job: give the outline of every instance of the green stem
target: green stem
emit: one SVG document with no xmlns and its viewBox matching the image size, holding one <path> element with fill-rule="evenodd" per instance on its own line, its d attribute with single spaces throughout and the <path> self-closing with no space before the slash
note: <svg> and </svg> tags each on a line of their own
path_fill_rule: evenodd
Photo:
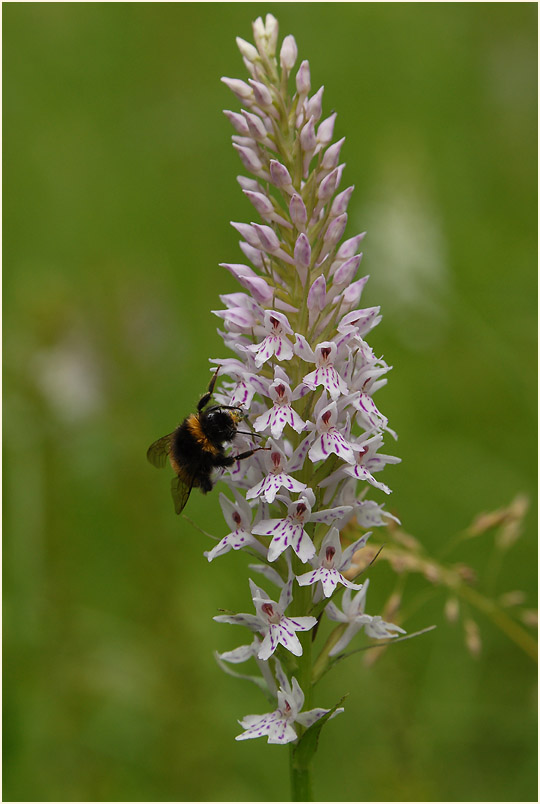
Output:
<svg viewBox="0 0 540 804">
<path fill-rule="evenodd" d="M 304 709 L 311 709 L 312 687 L 312 635 L 311 631 L 297 633 L 303 648 L 302 655 L 297 658 L 298 666 L 298 672 L 297 679 L 305 695 Z M 298 616 L 305 616 L 311 605 L 311 586 L 299 587 L 295 593 L 293 607 L 294 605 L 294 613 Z"/>
<path fill-rule="evenodd" d="M 299 740 L 290 745 L 290 767 L 291 801 L 312 801 L 311 780 L 311 761 L 307 759 L 305 752 L 298 752 L 298 744 L 305 730 L 300 724 L 295 724 Z M 297 657 L 298 669 L 295 675 L 305 696 L 303 710 L 309 710 L 312 706 L 312 635 L 311 631 L 297 633 L 302 645 L 303 652 L 301 656 Z M 312 591 L 310 586 L 296 588 L 291 608 L 293 614 L 305 616 L 311 605 L 311 599 Z M 293 562 L 293 569 L 299 574 L 301 566 L 298 558 L 294 555 Z"/>
<path fill-rule="evenodd" d="M 291 795 L 291 801 L 312 801 L 311 776 L 311 767 L 300 767 L 296 754 L 296 744 L 290 743 L 290 773 Z"/>
</svg>

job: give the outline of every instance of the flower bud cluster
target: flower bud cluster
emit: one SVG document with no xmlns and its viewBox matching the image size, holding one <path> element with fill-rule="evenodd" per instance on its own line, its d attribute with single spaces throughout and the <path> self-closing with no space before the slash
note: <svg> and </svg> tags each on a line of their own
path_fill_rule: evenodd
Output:
<svg viewBox="0 0 540 804">
<path fill-rule="evenodd" d="M 374 400 L 391 367 L 370 348 L 365 338 L 381 319 L 379 307 L 359 307 L 367 276 L 358 276 L 364 233 L 342 240 L 347 222 L 347 209 L 354 187 L 341 188 L 344 166 L 340 159 L 344 138 L 333 142 L 336 114 L 323 118 L 323 87 L 312 93 L 309 62 L 303 60 L 297 67 L 298 51 L 294 36 L 285 36 L 278 53 L 278 24 L 271 14 L 253 24 L 254 44 L 236 40 L 250 77 L 246 80 L 222 78 L 241 105 L 240 111 L 224 111 L 235 131 L 232 141 L 247 175 L 237 177 L 241 188 L 260 220 L 232 225 L 240 234 L 245 263 L 222 263 L 241 285 L 239 291 L 221 296 L 224 308 L 214 312 L 224 323 L 220 336 L 236 357 L 212 360 L 229 379 L 215 396 L 220 404 L 242 406 L 256 434 L 236 437 L 234 448 L 247 451 L 263 446 L 247 460 L 238 461 L 224 479 L 233 490 L 234 501 L 221 494 L 221 504 L 230 532 L 206 555 L 209 561 L 231 550 L 246 549 L 265 562 L 252 568 L 279 587 L 277 602 L 250 580 L 255 614 L 218 615 L 217 621 L 243 625 L 256 634 L 253 643 L 221 655 L 221 663 L 256 659 L 267 687 L 276 697 L 279 709 L 267 716 L 249 716 L 241 722 L 245 730 L 239 739 L 267 735 L 271 743 L 297 740 L 294 722 L 306 725 L 329 710 L 312 710 L 299 716 L 310 683 L 303 674 L 304 690 L 293 673 L 301 677 L 302 633 L 313 629 L 329 603 L 328 615 L 341 629 L 333 648 L 342 650 L 361 628 L 375 638 L 396 636 L 402 629 L 364 612 L 367 583 L 353 583 L 345 577 L 355 551 L 364 546 L 369 536 L 368 528 L 382 526 L 390 516 L 381 504 L 366 498 L 370 487 L 389 494 L 391 489 L 376 477 L 386 464 L 400 460 L 381 452 L 386 431 L 396 438 Z M 354 519 L 361 536 L 351 544 L 342 543 L 344 526 Z M 343 612 L 334 603 L 335 595 L 346 587 Z"/>
</svg>

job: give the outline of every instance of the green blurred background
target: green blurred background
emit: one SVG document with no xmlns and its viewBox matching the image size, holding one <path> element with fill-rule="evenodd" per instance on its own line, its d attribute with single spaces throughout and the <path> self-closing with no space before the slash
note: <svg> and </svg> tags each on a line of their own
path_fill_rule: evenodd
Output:
<svg viewBox="0 0 540 804">
<path fill-rule="evenodd" d="M 288 800 L 287 752 L 259 741 L 236 743 L 237 717 L 268 710 L 260 691 L 222 674 L 211 655 L 242 643 L 244 634 L 211 621 L 218 607 L 250 611 L 245 557 L 233 553 L 209 565 L 201 553 L 211 543 L 173 514 L 168 477 L 146 464 L 145 448 L 189 412 L 208 382 L 208 358 L 226 355 L 210 311 L 220 306 L 218 294 L 235 290 L 233 280 L 217 263 L 242 261 L 230 220 L 251 220 L 254 212 L 234 181 L 242 166 L 230 145 L 231 128 L 220 110 L 239 106 L 218 78 L 245 74 L 233 37 L 251 38 L 250 20 L 271 10 L 311 63 L 313 87 L 325 84 L 325 112 L 339 111 L 335 135 L 345 137 L 346 183 L 356 184 L 347 235 L 368 229 L 363 267 L 371 276 L 364 301 L 382 305 L 385 318 L 369 342 L 395 367 L 378 402 L 401 438 L 385 450 L 404 459 L 383 474 L 394 490 L 389 506 L 430 551 L 436 552 L 478 513 L 505 505 L 519 492 L 536 492 L 536 3 L 273 4 L 31 3 L 3 5 L 4 57 L 4 800 Z M 536 800 L 535 665 L 492 624 L 480 618 L 484 652 L 478 661 L 468 656 L 460 627 L 446 624 L 441 595 L 422 607 L 406 625 L 410 631 L 436 622 L 438 630 L 387 651 L 371 669 L 356 656 L 322 681 L 316 705 L 331 705 L 348 690 L 346 713 L 323 731 L 315 778 L 318 800 Z M 535 509 L 530 508 L 524 534 L 503 565 L 498 592 L 523 589 L 534 607 L 536 582 Z M 205 529 L 220 536 L 225 533 L 217 496 L 192 495 L 187 513 Z M 380 610 L 393 584 L 386 564 L 372 567 L 369 612 Z M 468 543 L 456 556 L 481 572 L 491 553 L 491 538 Z"/>
</svg>

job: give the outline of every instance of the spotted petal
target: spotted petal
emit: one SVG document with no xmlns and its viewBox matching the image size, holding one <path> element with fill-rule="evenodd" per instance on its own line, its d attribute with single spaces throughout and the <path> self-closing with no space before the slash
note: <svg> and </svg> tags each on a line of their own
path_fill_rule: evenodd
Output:
<svg viewBox="0 0 540 804">
<path fill-rule="evenodd" d="M 367 431 L 381 429 L 385 429 L 388 424 L 388 419 L 379 411 L 372 398 L 367 393 L 360 393 L 358 397 L 352 402 L 357 411 L 357 420 L 362 427 Z"/>
<path fill-rule="evenodd" d="M 341 395 L 346 395 L 348 391 L 347 385 L 332 365 L 319 368 L 307 375 L 303 377 L 303 383 L 313 390 L 322 385 L 329 393 L 333 400 L 337 399 Z"/>
<path fill-rule="evenodd" d="M 253 656 L 257 655 L 260 643 L 259 639 L 256 636 L 254 640 L 250 645 L 242 645 L 237 648 L 217 655 L 221 660 L 233 663 L 241 663 L 246 661 Z"/>
<path fill-rule="evenodd" d="M 383 510 L 383 506 L 371 500 L 363 500 L 356 502 L 356 517 L 359 525 L 364 528 L 385 526 L 387 524 L 382 517 L 386 517 L 395 521 L 400 524 L 399 520 L 393 515 Z"/>
<path fill-rule="evenodd" d="M 270 562 L 275 561 L 290 545 L 303 563 L 304 563 L 314 556 L 316 551 L 312 541 L 309 536 L 300 523 L 293 522 L 291 518 L 287 517 L 283 519 L 275 519 L 265 520 L 257 524 L 253 529 L 254 533 L 273 536 L 268 552 L 268 559 Z"/>
<path fill-rule="evenodd" d="M 317 522 L 321 522 L 327 524 L 329 524 L 337 519 L 341 519 L 353 510 L 353 506 L 347 505 L 336 507 L 331 509 L 327 509 L 311 513 L 310 517 L 310 521 Z"/>
<path fill-rule="evenodd" d="M 228 552 L 232 549 L 237 550 L 247 546 L 253 546 L 260 552 L 264 552 L 264 548 L 249 532 L 239 529 L 226 535 L 212 550 L 204 552 L 204 556 L 211 562 L 215 558 Z"/>
<path fill-rule="evenodd" d="M 298 714 L 295 720 L 306 728 L 310 726 L 330 711 L 329 709 L 315 708 Z M 339 707 L 333 713 L 332 717 L 343 712 L 345 708 Z"/>
<path fill-rule="evenodd" d="M 340 583 L 349 588 L 357 590 L 361 589 L 362 585 L 354 584 L 344 578 L 342 574 L 336 569 L 328 569 L 324 567 L 320 568 L 297 577 L 297 581 L 300 586 L 311 585 L 320 581 L 322 585 L 323 591 L 325 597 L 331 597 L 338 584 Z"/>
<path fill-rule="evenodd" d="M 387 494 L 391 494 L 391 489 L 386 485 L 376 480 L 370 472 L 363 466 L 357 463 L 356 465 L 344 468 L 344 472 L 360 480 L 365 480 L 373 486 L 381 490 Z"/>
<path fill-rule="evenodd" d="M 247 346 L 247 349 L 255 353 L 255 363 L 259 368 L 275 354 L 276 358 L 281 361 L 291 359 L 293 354 L 293 349 L 291 343 L 286 337 L 277 335 L 269 335 L 259 344 Z"/>
<path fill-rule="evenodd" d="M 264 637 L 258 653 L 258 658 L 267 661 L 275 651 L 279 643 L 279 631 L 278 627 L 274 625 L 270 625 Z"/>
<path fill-rule="evenodd" d="M 309 451 L 308 456 L 313 463 L 320 460 L 325 460 L 331 454 L 335 454 L 350 464 L 355 464 L 356 460 L 350 445 L 339 431 L 334 428 L 328 432 L 321 434 L 313 443 Z"/>
<path fill-rule="evenodd" d="M 279 716 L 278 711 L 261 716 L 251 715 L 246 716 L 240 723 L 241 726 L 246 729 L 243 733 L 235 737 L 236 740 L 242 740 L 254 738 L 267 735 Z"/>
<path fill-rule="evenodd" d="M 246 495 L 246 499 L 254 499 L 258 497 L 263 496 L 268 503 L 273 503 L 279 490 L 284 487 L 291 492 L 298 492 L 307 488 L 306 484 L 296 480 L 285 473 L 273 474 L 268 475 L 255 486 L 250 489 Z"/>
<path fill-rule="evenodd" d="M 234 615 L 217 615 L 212 618 L 217 622 L 242 625 L 247 627 L 253 631 L 259 631 L 261 627 L 261 621 L 256 615 L 244 614 L 238 614 Z"/>
<path fill-rule="evenodd" d="M 278 720 L 274 723 L 272 725 L 269 732 L 268 741 L 269 744 L 285 744 L 293 741 L 297 739 L 297 735 L 292 725 L 284 719 L 282 720 Z"/>
<path fill-rule="evenodd" d="M 275 405 L 256 419 L 253 426 L 257 432 L 261 432 L 269 428 L 274 439 L 280 438 L 287 423 L 297 432 L 301 432 L 306 428 L 306 424 L 290 405 Z"/>
</svg>

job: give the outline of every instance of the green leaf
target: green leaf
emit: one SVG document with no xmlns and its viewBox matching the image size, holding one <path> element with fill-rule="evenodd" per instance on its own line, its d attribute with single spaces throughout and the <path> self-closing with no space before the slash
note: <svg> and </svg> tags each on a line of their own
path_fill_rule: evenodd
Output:
<svg viewBox="0 0 540 804">
<path fill-rule="evenodd" d="M 323 726 L 343 703 L 347 697 L 345 694 L 338 703 L 323 716 L 308 728 L 299 740 L 297 745 L 293 749 L 292 764 L 293 768 L 300 770 L 307 770 L 310 766 L 311 761 L 317 750 L 320 732 Z"/>
</svg>

